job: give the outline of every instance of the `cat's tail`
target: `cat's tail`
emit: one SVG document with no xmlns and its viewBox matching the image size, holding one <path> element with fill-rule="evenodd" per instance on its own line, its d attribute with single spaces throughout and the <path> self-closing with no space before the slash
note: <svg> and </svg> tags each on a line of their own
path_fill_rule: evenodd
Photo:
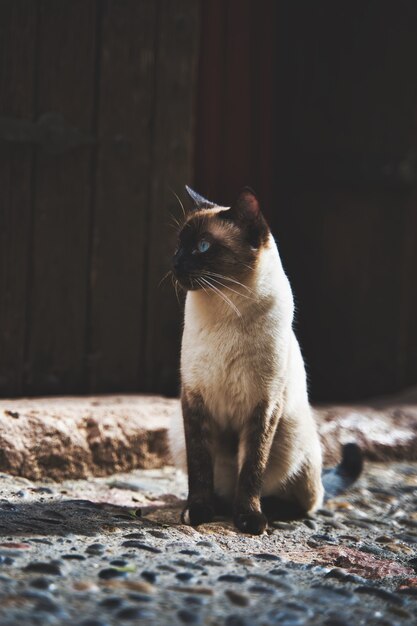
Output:
<svg viewBox="0 0 417 626">
<path fill-rule="evenodd" d="M 342 446 L 342 458 L 340 464 L 333 468 L 323 470 L 322 479 L 325 491 L 325 501 L 344 492 L 357 480 L 362 472 L 364 463 L 363 454 L 359 446 L 355 443 L 349 443 Z"/>
</svg>

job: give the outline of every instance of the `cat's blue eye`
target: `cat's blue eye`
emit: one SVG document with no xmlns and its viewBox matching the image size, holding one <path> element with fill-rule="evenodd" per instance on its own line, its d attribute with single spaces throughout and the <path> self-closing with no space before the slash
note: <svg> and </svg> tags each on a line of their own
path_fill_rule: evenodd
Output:
<svg viewBox="0 0 417 626">
<path fill-rule="evenodd" d="M 198 242 L 197 247 L 198 252 L 203 253 L 207 251 L 210 247 L 211 243 L 204 239 L 202 239 Z"/>
</svg>

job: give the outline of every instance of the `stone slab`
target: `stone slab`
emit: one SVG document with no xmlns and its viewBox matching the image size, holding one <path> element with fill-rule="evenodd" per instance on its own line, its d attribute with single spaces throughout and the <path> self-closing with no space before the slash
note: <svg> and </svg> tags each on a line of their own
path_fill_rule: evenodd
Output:
<svg viewBox="0 0 417 626">
<path fill-rule="evenodd" d="M 34 399 L 0 400 L 0 471 L 35 479 L 47 477 L 57 480 L 65 478 L 84 478 L 91 475 L 102 476 L 135 468 L 158 468 L 170 462 L 166 434 L 170 416 L 178 401 L 150 396 L 125 396 L 38 398 Z"/>
<path fill-rule="evenodd" d="M 134 395 L 103 396 L 93 397 L 59 397 L 0 400 L 0 471 L 36 480 L 45 477 L 57 480 L 109 475 L 115 472 L 125 472 L 136 468 L 149 469 L 163 467 L 171 462 L 167 439 L 167 430 L 172 413 L 179 410 L 179 401 L 156 396 Z M 367 459 L 374 461 L 401 460 L 417 460 L 417 399 L 408 393 L 405 404 L 402 397 L 384 399 L 363 405 L 317 407 L 316 412 L 323 444 L 325 463 L 330 465 L 338 462 L 341 444 L 354 441 L 361 445 Z"/>
</svg>

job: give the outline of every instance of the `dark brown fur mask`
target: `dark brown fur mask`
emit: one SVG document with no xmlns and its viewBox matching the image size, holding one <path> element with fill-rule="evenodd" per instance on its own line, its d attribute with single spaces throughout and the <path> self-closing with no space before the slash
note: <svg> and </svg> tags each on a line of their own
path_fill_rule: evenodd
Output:
<svg viewBox="0 0 417 626">
<path fill-rule="evenodd" d="M 172 260 L 173 272 L 180 285 L 187 290 L 204 289 L 207 280 L 219 287 L 223 286 L 218 281 L 228 277 L 242 282 L 253 269 L 261 247 L 266 244 L 269 234 L 269 228 L 261 212 L 258 199 L 251 189 L 244 188 L 230 209 L 221 209 L 215 204 L 207 200 L 186 186 L 187 191 L 194 203 L 194 208 L 187 216 L 178 236 L 178 245 Z"/>
</svg>

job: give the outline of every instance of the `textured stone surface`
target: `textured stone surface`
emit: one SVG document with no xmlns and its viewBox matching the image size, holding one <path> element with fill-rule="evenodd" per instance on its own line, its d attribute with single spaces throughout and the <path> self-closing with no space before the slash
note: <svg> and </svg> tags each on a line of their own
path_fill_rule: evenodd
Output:
<svg viewBox="0 0 417 626">
<path fill-rule="evenodd" d="M 120 396 L 80 397 L 0 400 L 0 470 L 33 479 L 48 477 L 57 480 L 65 478 L 83 478 L 90 475 L 101 476 L 137 468 L 157 468 L 170 462 L 167 440 L 167 429 L 172 412 L 179 410 L 178 400 L 151 396 L 126 395 Z M 401 396 L 372 401 L 368 406 L 327 406 L 316 409 L 323 445 L 326 464 L 338 463 L 340 454 L 340 445 L 355 440 L 363 449 L 367 458 L 376 461 L 417 459 L 417 393 L 411 391 Z"/>
<path fill-rule="evenodd" d="M 360 445 L 367 459 L 375 461 L 400 460 L 417 460 L 417 404 L 415 405 L 401 405 L 374 407 L 366 406 L 335 406 L 321 407 L 317 412 L 323 446 L 325 462 L 330 464 L 338 460 L 340 452 L 340 445 L 353 441 Z"/>
<path fill-rule="evenodd" d="M 82 478 L 92 474 L 98 476 L 138 468 L 151 468 L 160 467 L 169 461 L 166 434 L 167 425 L 176 401 L 150 396 L 103 396 L 84 398 L 80 397 L 0 400 L 0 470 L 33 479 L 47 477 L 59 480 L 65 477 Z"/>
<path fill-rule="evenodd" d="M 184 475 L 170 467 L 83 480 L 49 481 L 38 482 L 0 473 L 0 625 L 5 626 L 118 626 L 125 623 L 155 625 L 206 624 L 212 626 L 357 626 L 408 626 L 416 623 L 417 605 L 417 464 L 395 463 L 381 465 L 369 463 L 362 478 L 348 494 L 331 500 L 313 518 L 274 524 L 261 536 L 253 537 L 237 532 L 230 520 L 222 518 L 194 529 L 179 522 L 187 487 Z"/>
</svg>

